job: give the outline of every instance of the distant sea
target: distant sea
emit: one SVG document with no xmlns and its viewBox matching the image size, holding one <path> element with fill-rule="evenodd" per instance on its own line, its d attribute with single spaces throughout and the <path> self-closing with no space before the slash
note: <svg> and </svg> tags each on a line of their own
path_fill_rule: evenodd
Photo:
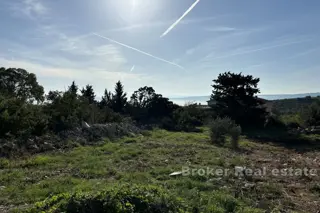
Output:
<svg viewBox="0 0 320 213">
<path fill-rule="evenodd" d="M 301 94 L 284 94 L 266 95 L 259 95 L 258 97 L 268 100 L 278 100 L 285 99 L 298 98 L 302 98 L 308 96 L 315 97 L 320 96 L 320 93 L 305 93 Z M 178 97 L 170 98 L 170 100 L 179 105 L 184 105 L 187 103 L 193 102 L 194 103 L 200 103 L 204 105 L 206 105 L 208 100 L 210 99 L 210 96 L 190 96 L 188 97 Z"/>
</svg>

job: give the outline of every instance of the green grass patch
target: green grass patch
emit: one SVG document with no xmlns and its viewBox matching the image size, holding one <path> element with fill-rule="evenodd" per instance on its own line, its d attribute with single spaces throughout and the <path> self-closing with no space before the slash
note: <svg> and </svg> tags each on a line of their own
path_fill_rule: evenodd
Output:
<svg viewBox="0 0 320 213">
<path fill-rule="evenodd" d="M 95 146 L 80 146 L 68 151 L 37 155 L 24 159 L 0 159 L 0 205 L 7 206 L 11 205 L 16 206 L 38 202 L 31 212 L 78 212 L 94 212 L 88 210 L 89 206 L 100 209 L 103 202 L 107 202 L 107 206 L 112 205 L 115 210 L 109 212 L 139 212 L 141 201 L 149 198 L 144 191 L 150 193 L 151 198 L 145 204 L 151 209 L 160 204 L 160 210 L 155 212 L 177 211 L 186 212 L 250 212 L 254 213 L 263 212 L 253 207 L 258 196 L 252 192 L 252 196 L 235 196 L 236 186 L 231 176 L 225 177 L 217 177 L 196 175 L 186 177 L 182 176 L 172 177 L 168 175 L 173 172 L 180 171 L 184 165 L 193 168 L 227 168 L 232 169 L 236 165 L 248 165 L 248 158 L 243 154 L 237 152 L 227 147 L 221 147 L 211 144 L 208 129 L 204 128 L 201 133 L 170 132 L 163 130 L 155 130 L 133 138 L 127 137 L 112 142 L 108 140 L 104 144 Z M 263 185 L 257 190 L 273 198 L 280 198 L 279 189 L 272 185 Z M 247 139 L 241 137 L 240 148 L 247 149 L 252 149 L 259 146 Z M 108 203 L 101 194 L 111 197 L 115 203 Z M 143 196 L 140 201 L 133 197 L 129 198 L 131 194 L 136 195 Z M 127 196 L 118 190 L 124 185 Z M 126 202 L 119 202 L 123 195 Z M 158 186 L 156 191 L 152 190 L 154 185 Z M 162 195 L 165 200 L 160 200 Z M 162 192 L 157 194 L 157 190 Z"/>
</svg>

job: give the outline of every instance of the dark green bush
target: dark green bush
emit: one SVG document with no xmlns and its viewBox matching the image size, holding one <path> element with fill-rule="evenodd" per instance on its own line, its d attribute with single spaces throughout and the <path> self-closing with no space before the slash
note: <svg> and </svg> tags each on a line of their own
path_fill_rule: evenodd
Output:
<svg viewBox="0 0 320 213">
<path fill-rule="evenodd" d="M 198 126 L 202 126 L 204 123 L 205 117 L 204 110 L 197 107 L 197 105 L 191 105 L 183 107 L 182 107 L 174 111 L 173 115 L 173 119 L 175 123 L 175 129 L 179 131 L 194 131 Z"/>
<path fill-rule="evenodd" d="M 266 119 L 264 126 L 265 128 L 270 129 L 285 129 L 286 127 L 285 123 L 281 121 L 279 117 L 273 115 L 269 115 Z"/>
<path fill-rule="evenodd" d="M 27 137 L 32 135 L 36 135 L 38 136 L 43 134 L 47 131 L 48 117 L 44 113 L 40 105 L 34 105 L 30 103 L 25 102 L 13 97 L 9 98 L 0 97 L 0 136 L 4 137 L 8 134 L 15 136 L 20 136 Z"/>
<path fill-rule="evenodd" d="M 226 136 L 230 136 L 231 138 L 232 144 L 234 148 L 238 147 L 238 144 L 239 138 L 241 134 L 241 127 L 234 122 L 234 121 L 229 118 L 225 117 L 227 118 L 218 118 L 212 121 L 210 125 L 210 134 L 211 142 L 214 143 L 221 145 L 225 143 L 226 141 Z"/>
<path fill-rule="evenodd" d="M 181 200 L 176 198 L 160 188 L 152 186 L 121 186 L 123 187 L 118 187 L 93 194 L 76 193 L 72 195 L 68 193 L 54 196 L 42 202 L 37 203 L 31 208 L 24 212 L 29 213 L 45 212 L 58 213 L 62 212 L 69 213 L 77 213 L 81 212 L 90 213 L 104 212 L 113 213 L 121 213 L 125 212 L 136 213 L 146 213 L 151 212 L 156 213 L 185 212 L 186 207 Z"/>
<path fill-rule="evenodd" d="M 306 126 L 320 126 L 320 101 L 316 101 L 308 107 L 308 109 L 304 111 L 303 115 L 305 122 Z"/>
</svg>

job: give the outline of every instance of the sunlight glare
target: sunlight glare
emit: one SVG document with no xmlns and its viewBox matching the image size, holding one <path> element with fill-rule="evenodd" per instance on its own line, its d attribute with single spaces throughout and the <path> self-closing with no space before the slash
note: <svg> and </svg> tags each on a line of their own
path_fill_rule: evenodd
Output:
<svg viewBox="0 0 320 213">
<path fill-rule="evenodd" d="M 159 9 L 160 3 L 162 1 L 156 0 L 151 1 L 141 0 L 116 0 L 112 1 L 112 8 L 118 12 L 119 16 L 126 22 L 133 23 L 131 22 L 141 21 L 139 22 L 144 21 L 153 17 L 158 9 Z"/>
</svg>

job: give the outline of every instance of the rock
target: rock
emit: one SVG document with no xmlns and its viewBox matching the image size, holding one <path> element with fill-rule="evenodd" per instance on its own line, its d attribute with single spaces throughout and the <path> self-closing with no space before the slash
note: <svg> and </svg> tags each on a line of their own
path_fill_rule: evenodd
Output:
<svg viewBox="0 0 320 213">
<path fill-rule="evenodd" d="M 28 182 L 33 180 L 29 177 L 25 177 L 24 180 L 24 181 Z"/>
<path fill-rule="evenodd" d="M 90 128 L 90 125 L 86 122 L 83 121 L 82 124 L 83 127 L 86 128 Z"/>
<path fill-rule="evenodd" d="M 35 144 L 31 145 L 27 148 L 33 151 L 38 151 L 39 149 L 39 147 Z"/>
<path fill-rule="evenodd" d="M 223 179 L 220 177 L 218 178 L 209 179 L 208 182 L 210 182 L 219 181 Z"/>
<path fill-rule="evenodd" d="M 44 143 L 42 146 L 42 149 L 47 150 L 45 151 L 50 150 L 54 150 L 55 149 L 53 145 L 49 143 L 45 142 Z"/>
<path fill-rule="evenodd" d="M 256 161 L 262 163 L 272 162 L 272 159 L 265 159 L 261 158 Z"/>
<path fill-rule="evenodd" d="M 253 183 L 245 183 L 244 187 L 242 187 L 246 189 L 250 188 L 254 188 L 255 186 L 255 184 Z"/>
<path fill-rule="evenodd" d="M 182 172 L 180 171 L 176 172 L 174 172 L 169 175 L 170 176 L 177 176 L 182 175 Z"/>
<path fill-rule="evenodd" d="M 5 189 L 7 187 L 3 186 L 0 186 L 0 191 Z"/>
</svg>

